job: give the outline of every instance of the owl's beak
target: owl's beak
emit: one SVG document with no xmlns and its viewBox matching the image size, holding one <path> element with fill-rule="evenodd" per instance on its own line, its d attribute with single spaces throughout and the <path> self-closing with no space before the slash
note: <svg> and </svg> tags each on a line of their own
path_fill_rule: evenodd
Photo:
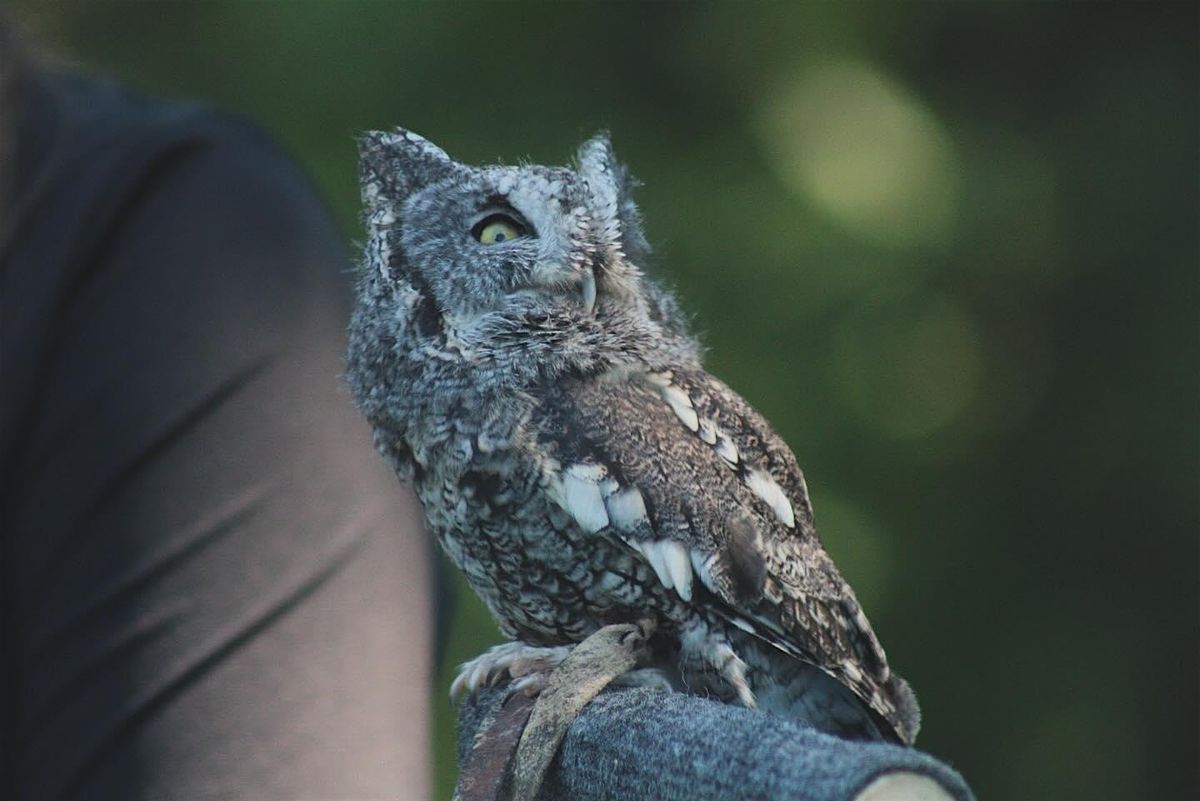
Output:
<svg viewBox="0 0 1200 801">
<path fill-rule="evenodd" d="M 535 263 L 529 282 L 529 286 L 570 298 L 577 292 L 576 297 L 589 315 L 593 313 L 597 297 L 597 283 L 594 267 L 586 264 L 566 262 L 554 260 L 546 260 Z"/>
<path fill-rule="evenodd" d="M 595 305 L 597 292 L 596 279 L 593 269 L 585 269 L 580 290 L 583 303 L 586 310 L 589 314 L 593 313 Z"/>
</svg>

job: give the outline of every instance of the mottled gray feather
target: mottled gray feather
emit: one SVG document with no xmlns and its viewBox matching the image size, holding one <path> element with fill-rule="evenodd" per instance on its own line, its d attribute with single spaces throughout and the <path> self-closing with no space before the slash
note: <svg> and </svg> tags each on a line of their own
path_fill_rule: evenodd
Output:
<svg viewBox="0 0 1200 801">
<path fill-rule="evenodd" d="M 374 428 L 378 448 L 419 494 L 430 529 L 510 637 L 538 647 L 576 643 L 606 624 L 654 618 L 657 665 L 676 687 L 789 715 L 842 735 L 912 741 L 920 718 L 912 692 L 894 674 L 857 601 L 819 544 L 803 477 L 792 453 L 748 403 L 701 368 L 700 352 L 671 293 L 642 272 L 649 251 L 628 170 L 617 161 L 606 134 L 582 145 L 573 167 L 462 165 L 414 133 L 369 133 L 360 141 L 366 240 L 357 309 L 351 327 L 348 379 L 356 400 Z M 484 242 L 478 228 L 493 218 L 506 221 L 502 240 Z"/>
</svg>

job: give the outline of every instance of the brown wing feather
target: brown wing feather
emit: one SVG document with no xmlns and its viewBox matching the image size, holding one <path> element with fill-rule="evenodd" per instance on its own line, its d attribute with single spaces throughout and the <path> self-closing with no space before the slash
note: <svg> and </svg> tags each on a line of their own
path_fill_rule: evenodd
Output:
<svg viewBox="0 0 1200 801">
<path fill-rule="evenodd" d="M 906 690 L 890 672 L 885 655 L 853 593 L 822 548 L 816 535 L 807 488 L 794 456 L 761 415 L 731 389 L 701 370 L 676 370 L 669 373 L 579 379 L 564 383 L 547 397 L 538 427 L 560 463 L 582 462 L 603 465 L 619 485 L 637 487 L 645 501 L 649 525 L 643 531 L 623 532 L 624 539 L 672 538 L 702 556 L 707 566 L 706 583 L 723 605 L 719 612 L 751 626 L 759 638 L 828 672 L 851 689 L 908 741 L 906 720 L 910 697 L 895 697 Z M 772 487 L 781 489 L 791 514 Z"/>
</svg>

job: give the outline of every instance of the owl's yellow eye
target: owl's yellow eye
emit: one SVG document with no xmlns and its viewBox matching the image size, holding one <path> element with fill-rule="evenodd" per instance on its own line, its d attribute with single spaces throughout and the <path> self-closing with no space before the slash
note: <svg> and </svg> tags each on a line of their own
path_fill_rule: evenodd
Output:
<svg viewBox="0 0 1200 801">
<path fill-rule="evenodd" d="M 507 215 L 501 214 L 493 214 L 481 221 L 473 227 L 472 233 L 479 242 L 486 245 L 500 244 L 526 235 L 525 227 Z"/>
</svg>

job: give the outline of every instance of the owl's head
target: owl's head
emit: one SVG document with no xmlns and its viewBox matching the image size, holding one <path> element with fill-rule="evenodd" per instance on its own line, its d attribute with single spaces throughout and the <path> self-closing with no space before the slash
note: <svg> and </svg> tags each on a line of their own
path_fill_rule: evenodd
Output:
<svg viewBox="0 0 1200 801">
<path fill-rule="evenodd" d="M 454 161 L 443 150 L 414 133 L 399 129 L 392 132 L 370 132 L 360 142 L 363 199 L 368 230 L 367 262 L 382 284 L 406 284 L 420 293 L 447 328 L 466 328 L 484 315 L 519 306 L 552 314 L 591 317 L 625 311 L 643 302 L 642 274 L 637 266 L 649 250 L 631 194 L 632 179 L 616 159 L 607 134 L 597 135 L 580 146 L 573 167 L 521 166 L 471 166 Z"/>
</svg>

